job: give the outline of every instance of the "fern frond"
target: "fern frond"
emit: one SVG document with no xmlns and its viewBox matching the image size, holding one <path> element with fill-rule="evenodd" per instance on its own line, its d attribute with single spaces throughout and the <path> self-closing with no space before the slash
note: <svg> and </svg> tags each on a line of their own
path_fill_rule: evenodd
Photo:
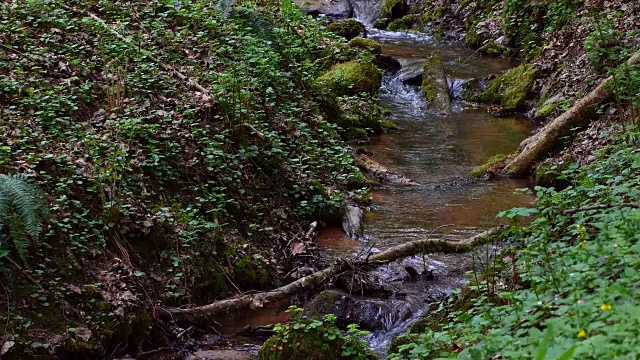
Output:
<svg viewBox="0 0 640 360">
<path fill-rule="evenodd" d="M 21 259 L 26 262 L 28 248 L 32 240 L 37 240 L 40 234 L 40 226 L 42 221 L 46 218 L 48 209 L 45 194 L 34 184 L 30 180 L 29 176 L 22 174 L 18 174 L 11 176 L 0 174 L 0 230 L 5 227 L 12 242 Z"/>
<path fill-rule="evenodd" d="M 10 214 L 8 223 L 9 225 L 7 228 L 9 237 L 13 243 L 13 245 L 20 259 L 26 264 L 28 259 L 28 250 L 31 240 L 28 235 L 25 228 L 24 224 L 21 218 L 15 214 Z"/>
</svg>

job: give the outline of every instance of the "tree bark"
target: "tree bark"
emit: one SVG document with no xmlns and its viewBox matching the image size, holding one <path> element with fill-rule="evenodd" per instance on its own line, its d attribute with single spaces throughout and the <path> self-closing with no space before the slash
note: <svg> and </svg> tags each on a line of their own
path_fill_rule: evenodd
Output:
<svg viewBox="0 0 640 360">
<path fill-rule="evenodd" d="M 559 141 L 564 137 L 570 134 L 572 129 L 586 125 L 594 113 L 597 106 L 610 98 L 613 94 L 611 86 L 614 77 L 609 77 L 601 82 L 597 88 L 592 91 L 583 98 L 579 100 L 567 111 L 549 123 L 538 133 L 524 141 L 524 147 L 520 153 L 512 160 L 507 165 L 501 172 L 506 175 L 515 176 L 525 175 L 532 167 L 535 163 L 544 159 L 556 148 Z M 640 62 L 640 50 L 628 59 L 627 64 L 632 65 Z"/>
<path fill-rule="evenodd" d="M 236 310 L 261 308 L 269 303 L 285 299 L 303 291 L 311 289 L 318 286 L 329 278 L 354 268 L 367 269 L 383 265 L 398 259 L 425 252 L 434 253 L 440 252 L 447 253 L 461 253 L 466 252 L 478 246 L 489 242 L 493 236 L 498 234 L 505 230 L 507 226 L 499 226 L 462 241 L 454 241 L 434 239 L 417 240 L 400 245 L 363 259 L 350 260 L 346 259 L 337 261 L 335 265 L 302 278 L 282 287 L 269 291 L 254 294 L 250 294 L 222 300 L 206 305 L 186 309 L 165 307 L 160 312 L 165 316 L 175 320 L 196 323 L 202 322 L 208 317 Z"/>
</svg>

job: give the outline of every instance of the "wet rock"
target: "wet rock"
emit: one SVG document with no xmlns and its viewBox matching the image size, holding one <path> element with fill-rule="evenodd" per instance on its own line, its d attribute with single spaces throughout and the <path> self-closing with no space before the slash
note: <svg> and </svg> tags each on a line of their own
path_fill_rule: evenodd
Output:
<svg viewBox="0 0 640 360">
<path fill-rule="evenodd" d="M 423 73 L 423 68 L 418 68 L 411 71 L 408 71 L 400 75 L 400 79 L 404 84 L 409 85 L 420 86 L 422 85 Z"/>
<path fill-rule="evenodd" d="M 336 21 L 328 25 L 327 29 L 332 32 L 338 35 L 343 37 L 347 40 L 351 40 L 357 37 L 361 36 L 366 37 L 366 27 L 362 23 L 357 20 L 353 19 L 346 19 L 342 20 Z"/>
<path fill-rule="evenodd" d="M 410 8 L 406 0 L 385 0 L 385 1 L 381 9 L 381 18 L 384 18 L 388 20 L 392 20 L 401 18 L 408 14 Z"/>
<path fill-rule="evenodd" d="M 525 101 L 530 97 L 535 80 L 539 77 L 540 73 L 534 65 L 530 64 L 523 64 L 512 69 L 489 83 L 486 90 L 471 99 L 473 101 L 488 104 L 496 104 L 501 106 L 502 110 L 506 112 L 522 110 L 525 106 Z"/>
<path fill-rule="evenodd" d="M 394 73 L 398 72 L 401 68 L 401 64 L 398 60 L 391 56 L 389 55 L 383 54 L 378 57 L 377 61 L 377 65 L 382 69 L 391 72 L 389 73 Z"/>
<path fill-rule="evenodd" d="M 349 0 L 293 0 L 303 11 L 312 15 L 318 15 L 323 14 L 335 19 L 345 19 L 351 17 L 353 14 L 353 8 Z"/>
<path fill-rule="evenodd" d="M 340 327 L 345 327 L 349 324 L 354 323 L 359 325 L 362 329 L 373 330 L 386 330 L 398 322 L 408 319 L 411 315 L 411 310 L 409 306 L 395 303 L 391 301 L 376 299 L 364 299 L 336 290 L 328 290 L 321 293 L 305 306 L 304 314 L 308 316 L 314 316 L 321 317 L 327 314 L 332 314 L 336 315 L 336 325 Z"/>
<path fill-rule="evenodd" d="M 348 45 L 353 49 L 360 50 L 368 50 L 372 55 L 378 56 L 381 54 L 382 50 L 381 44 L 374 40 L 360 37 L 355 37 L 349 41 Z"/>
<path fill-rule="evenodd" d="M 414 268 L 410 266 L 406 265 L 408 266 L 404 266 L 404 268 L 407 272 L 409 274 L 410 278 L 415 278 L 419 275 L 418 271 Z"/>
<path fill-rule="evenodd" d="M 426 62 L 423 67 L 422 84 L 424 95 L 430 108 L 439 114 L 446 115 L 450 114 L 451 110 L 451 102 L 448 84 L 444 69 L 443 59 L 440 51 L 435 51 Z"/>
<path fill-rule="evenodd" d="M 187 360 L 249 360 L 256 359 L 250 353 L 236 350 L 208 350 L 206 351 L 198 351 L 192 354 L 185 359 Z"/>
<path fill-rule="evenodd" d="M 347 205 L 343 217 L 342 222 L 342 226 L 344 231 L 348 236 L 353 237 L 358 237 L 362 235 L 362 227 L 363 211 L 361 208 L 349 205 Z"/>
<path fill-rule="evenodd" d="M 318 78 L 317 82 L 320 87 L 328 90 L 338 95 L 354 95 L 361 92 L 366 92 L 373 93 L 381 87 L 382 73 L 373 63 L 363 63 L 355 61 L 351 61 L 336 65 L 330 70 Z"/>
</svg>

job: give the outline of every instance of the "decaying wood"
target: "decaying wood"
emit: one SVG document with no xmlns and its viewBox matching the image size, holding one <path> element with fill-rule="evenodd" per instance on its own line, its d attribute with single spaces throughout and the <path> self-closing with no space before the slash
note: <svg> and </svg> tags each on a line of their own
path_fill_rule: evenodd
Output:
<svg viewBox="0 0 640 360">
<path fill-rule="evenodd" d="M 584 126 L 589 122 L 591 117 L 595 112 L 596 107 L 613 96 L 613 92 L 611 86 L 614 77 L 609 77 L 601 82 L 598 87 L 592 91 L 583 98 L 579 100 L 567 111 L 546 125 L 540 132 L 524 141 L 524 147 L 520 153 L 512 160 L 507 165 L 502 172 L 504 175 L 517 176 L 526 174 L 532 167 L 535 163 L 540 161 L 547 157 L 553 149 L 557 147 L 558 142 L 563 138 L 569 135 L 574 128 Z M 640 62 L 640 50 L 628 59 L 627 64 L 632 65 Z"/>
<path fill-rule="evenodd" d="M 581 212 L 600 209 L 607 209 L 617 207 L 624 207 L 631 208 L 640 209 L 640 204 L 630 203 L 621 203 L 617 204 L 601 204 L 566 210 L 562 211 L 562 214 L 566 215 L 575 214 Z"/>
<path fill-rule="evenodd" d="M 412 180 L 394 172 L 383 166 L 368 156 L 361 153 L 356 159 L 356 165 L 371 177 L 375 178 L 379 182 L 383 184 L 404 185 L 418 185 L 416 182 Z"/>
<path fill-rule="evenodd" d="M 470 238 L 459 241 L 432 239 L 417 240 L 393 247 L 375 255 L 365 254 L 361 259 L 337 261 L 335 265 L 302 278 L 279 288 L 269 291 L 253 294 L 244 295 L 219 301 L 206 305 L 190 308 L 174 308 L 164 307 L 162 313 L 166 316 L 179 321 L 200 322 L 210 316 L 243 309 L 250 309 L 261 308 L 267 304 L 288 298 L 298 293 L 315 288 L 331 277 L 338 275 L 356 267 L 360 269 L 367 269 L 375 267 L 406 257 L 425 252 L 432 253 L 461 253 L 466 252 L 478 246 L 489 242 L 493 236 L 505 230 L 506 226 L 499 226 L 488 230 Z"/>
</svg>

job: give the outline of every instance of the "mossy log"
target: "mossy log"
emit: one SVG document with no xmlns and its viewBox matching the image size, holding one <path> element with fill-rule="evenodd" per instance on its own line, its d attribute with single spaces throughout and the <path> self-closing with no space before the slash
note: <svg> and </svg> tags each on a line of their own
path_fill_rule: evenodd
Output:
<svg viewBox="0 0 640 360">
<path fill-rule="evenodd" d="M 298 293 L 315 288 L 330 278 L 355 268 L 368 269 L 383 265 L 399 259 L 421 253 L 462 253 L 489 242 L 494 236 L 505 230 L 506 226 L 499 226 L 488 230 L 465 240 L 455 241 L 430 238 L 408 242 L 391 248 L 377 254 L 358 259 L 345 259 L 337 261 L 335 265 L 302 278 L 279 288 L 269 291 L 252 294 L 243 295 L 192 308 L 173 308 L 167 307 L 163 308 L 162 314 L 175 320 L 196 323 L 205 322 L 207 317 L 238 310 L 262 308 L 267 304 L 288 298 Z"/>
<path fill-rule="evenodd" d="M 448 84 L 444 68 L 444 64 L 441 52 L 435 50 L 423 66 L 422 81 L 423 92 L 428 104 L 430 108 L 439 113 L 445 115 L 449 115 L 451 111 L 450 97 Z"/>
<path fill-rule="evenodd" d="M 582 127 L 586 125 L 594 114 L 597 106 L 611 98 L 613 94 L 611 83 L 614 81 L 612 76 L 604 80 L 592 91 L 584 97 L 576 102 L 570 109 L 549 123 L 537 134 L 523 141 L 523 149 L 515 158 L 506 165 L 502 172 L 503 174 L 513 176 L 518 176 L 527 174 L 534 164 L 544 159 L 552 153 L 558 146 L 561 139 L 569 135 L 577 127 Z M 640 50 L 630 57 L 626 64 L 633 65 L 640 61 Z"/>
</svg>

